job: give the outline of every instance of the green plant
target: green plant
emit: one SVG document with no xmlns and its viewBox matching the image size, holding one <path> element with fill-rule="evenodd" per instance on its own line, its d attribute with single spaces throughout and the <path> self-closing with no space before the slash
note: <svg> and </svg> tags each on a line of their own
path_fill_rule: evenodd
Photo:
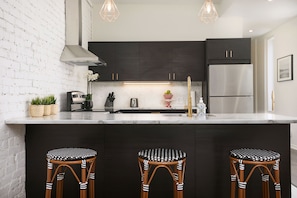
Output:
<svg viewBox="0 0 297 198">
<path fill-rule="evenodd" d="M 50 101 L 50 104 L 56 104 L 56 97 L 55 99 L 54 95 L 49 95 L 48 97 Z"/>
<path fill-rule="evenodd" d="M 92 94 L 87 94 L 86 96 L 86 100 L 89 101 L 93 100 L 92 99 Z"/>
<path fill-rule="evenodd" d="M 31 101 L 31 105 L 42 105 L 42 99 L 39 97 L 35 97 L 37 98 L 33 98 Z"/>
<path fill-rule="evenodd" d="M 168 90 L 163 94 L 171 94 L 171 92 L 172 91 Z"/>
<path fill-rule="evenodd" d="M 51 98 L 49 96 L 45 96 L 47 97 L 42 98 L 42 104 L 45 105 L 50 105 L 51 103 Z"/>
</svg>

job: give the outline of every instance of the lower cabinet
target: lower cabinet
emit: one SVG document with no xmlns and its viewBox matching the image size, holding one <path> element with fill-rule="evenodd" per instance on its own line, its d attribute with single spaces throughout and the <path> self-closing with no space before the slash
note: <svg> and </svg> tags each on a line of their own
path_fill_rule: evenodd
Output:
<svg viewBox="0 0 297 198">
<path fill-rule="evenodd" d="M 96 54 L 107 62 L 107 67 L 96 67 L 90 66 L 89 68 L 95 72 L 99 73 L 100 75 L 99 81 L 186 81 L 187 76 L 191 76 L 192 80 L 199 81 L 204 81 L 205 55 L 205 41 L 170 41 L 168 42 L 89 42 L 89 50 Z"/>
</svg>

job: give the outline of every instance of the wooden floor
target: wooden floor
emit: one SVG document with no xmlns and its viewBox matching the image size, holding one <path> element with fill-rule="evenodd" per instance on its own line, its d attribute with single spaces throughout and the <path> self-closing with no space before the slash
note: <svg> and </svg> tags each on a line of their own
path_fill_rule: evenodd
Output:
<svg viewBox="0 0 297 198">
<path fill-rule="evenodd" d="M 297 186 L 297 150 L 291 149 L 291 181 L 294 186 Z"/>
</svg>

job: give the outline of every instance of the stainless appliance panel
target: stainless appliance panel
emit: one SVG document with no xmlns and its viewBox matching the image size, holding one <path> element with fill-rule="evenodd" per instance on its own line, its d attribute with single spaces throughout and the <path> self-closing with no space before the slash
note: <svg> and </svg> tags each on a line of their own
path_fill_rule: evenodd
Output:
<svg viewBox="0 0 297 198">
<path fill-rule="evenodd" d="M 254 100 L 253 96 L 248 96 L 246 97 L 210 97 L 209 100 L 209 107 L 210 113 L 253 113 L 254 111 Z"/>
<path fill-rule="evenodd" d="M 253 95 L 253 64 L 232 64 L 228 65 L 209 65 L 209 96 L 246 96 Z"/>
</svg>

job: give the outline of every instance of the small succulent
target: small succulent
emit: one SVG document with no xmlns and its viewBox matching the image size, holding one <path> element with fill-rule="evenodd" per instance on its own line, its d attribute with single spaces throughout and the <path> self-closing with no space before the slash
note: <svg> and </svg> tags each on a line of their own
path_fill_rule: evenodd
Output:
<svg viewBox="0 0 297 198">
<path fill-rule="evenodd" d="M 54 95 L 49 95 L 48 97 L 50 101 L 50 104 L 56 104 L 56 97 L 55 99 Z"/>
<path fill-rule="evenodd" d="M 37 98 L 33 98 L 31 101 L 31 105 L 42 105 L 43 101 L 40 97 L 35 97 Z"/>
<path fill-rule="evenodd" d="M 45 105 L 50 105 L 51 103 L 51 99 L 48 95 L 47 97 L 42 98 L 42 104 Z"/>
</svg>

